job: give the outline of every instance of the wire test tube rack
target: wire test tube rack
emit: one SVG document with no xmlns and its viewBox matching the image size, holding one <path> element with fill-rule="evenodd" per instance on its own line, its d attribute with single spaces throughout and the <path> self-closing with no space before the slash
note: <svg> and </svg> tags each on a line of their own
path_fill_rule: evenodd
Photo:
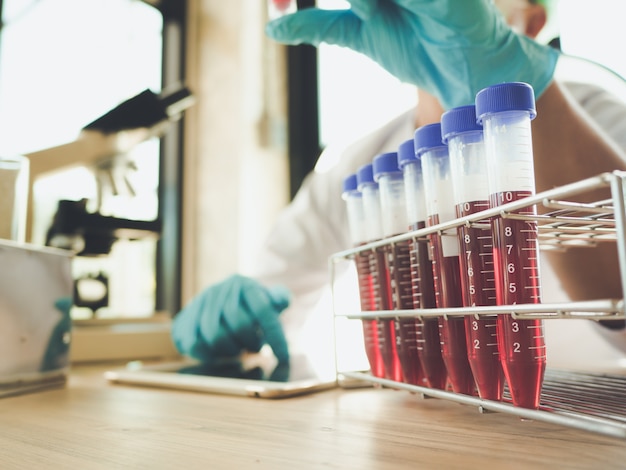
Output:
<svg viewBox="0 0 626 470">
<path fill-rule="evenodd" d="M 566 257 L 569 246 L 594 246 L 600 243 L 616 243 L 622 292 L 626 292 L 626 172 L 614 171 L 542 192 L 532 196 L 433 226 L 390 237 L 333 254 L 329 260 L 335 324 L 340 320 L 389 319 L 409 317 L 451 317 L 472 315 L 478 318 L 508 313 L 519 319 L 584 319 L 593 321 L 626 319 L 626 307 L 623 299 L 602 299 L 587 301 L 471 307 L 379 311 L 344 311 L 337 307 L 337 267 L 340 263 L 351 262 L 356 254 L 411 239 L 426 239 L 431 233 L 454 234 L 459 226 L 481 227 L 493 217 L 513 218 L 521 220 L 531 220 L 537 222 L 539 242 L 542 250 L 553 249 L 563 250 Z M 536 410 L 517 407 L 512 404 L 506 391 L 503 401 L 491 401 L 472 396 L 399 382 L 373 376 L 369 371 L 348 370 L 337 360 L 339 384 L 345 379 L 361 381 L 375 385 L 409 391 L 425 397 L 439 398 L 477 407 L 480 412 L 490 411 L 507 413 L 525 419 L 548 422 L 623 439 L 626 439 L 626 375 L 611 375 L 547 369 L 542 387 L 540 408 Z M 588 203 L 573 202 L 577 197 L 607 187 L 611 195 L 609 199 Z M 518 214 L 519 210 L 533 205 L 546 210 L 533 217 Z M 335 346 L 337 359 L 341 357 L 340 336 L 336 335 Z"/>
</svg>

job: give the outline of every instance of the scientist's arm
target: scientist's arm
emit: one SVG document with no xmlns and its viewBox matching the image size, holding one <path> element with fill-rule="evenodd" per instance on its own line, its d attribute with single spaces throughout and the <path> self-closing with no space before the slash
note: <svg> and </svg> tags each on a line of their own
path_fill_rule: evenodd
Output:
<svg viewBox="0 0 626 470">
<path fill-rule="evenodd" d="M 333 253 L 351 248 L 345 205 L 341 195 L 343 179 L 363 165 L 370 162 L 378 153 L 392 151 L 413 132 L 414 110 L 410 110 L 390 121 L 380 128 L 347 145 L 336 144 L 326 148 L 320 157 L 316 170 L 307 175 L 293 201 L 281 212 L 258 254 L 254 269 L 249 274 L 263 284 L 270 285 L 280 283 L 288 287 L 292 294 L 292 302 L 281 318 L 288 337 L 294 342 L 309 320 L 330 311 L 330 306 L 320 306 L 320 302 L 328 302 L 330 281 L 329 270 L 329 258 Z M 346 263 L 336 263 L 334 267 L 334 279 L 340 278 L 347 268 Z"/>
<path fill-rule="evenodd" d="M 537 191 L 542 191 L 597 175 L 601 173 L 625 168 L 626 158 L 622 149 L 609 138 L 560 84 L 553 82 L 537 102 L 537 117 L 533 122 L 533 140 L 536 182 Z M 565 291 L 572 300 L 582 300 L 602 298 L 622 298 L 618 258 L 615 243 L 601 243 L 595 248 L 570 248 L 564 253 L 545 253 L 559 278 Z M 597 192 L 589 197 L 587 202 L 609 198 L 610 194 L 607 190 Z"/>
</svg>

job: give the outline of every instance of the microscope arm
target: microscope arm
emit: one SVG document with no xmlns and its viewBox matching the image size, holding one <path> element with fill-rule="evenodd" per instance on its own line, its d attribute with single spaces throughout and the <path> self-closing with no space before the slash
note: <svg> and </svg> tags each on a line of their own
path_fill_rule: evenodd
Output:
<svg viewBox="0 0 626 470">
<path fill-rule="evenodd" d="M 75 141 L 25 155 L 29 159 L 30 169 L 30 177 L 31 183 L 41 176 L 77 166 L 89 166 L 94 165 L 100 161 L 128 152 L 139 143 L 159 134 L 156 129 L 138 128 L 140 129 L 127 130 L 108 135 L 94 130 L 83 130 Z"/>
<path fill-rule="evenodd" d="M 127 153 L 138 144 L 149 139 L 163 134 L 171 122 L 177 120 L 187 108 L 193 104 L 195 98 L 187 88 L 183 87 L 171 92 L 157 95 L 148 89 L 123 102 L 83 128 L 75 141 L 25 155 L 30 159 L 31 181 L 45 174 L 75 166 L 95 164 L 104 159 Z"/>
<path fill-rule="evenodd" d="M 42 176 L 77 166 L 94 166 L 103 161 L 127 153 L 137 145 L 151 138 L 163 135 L 171 123 L 180 118 L 183 112 L 194 103 L 194 97 L 185 86 L 170 93 L 162 93 L 158 95 L 149 90 L 143 92 L 125 101 L 83 128 L 75 141 L 46 149 L 25 154 L 29 161 L 29 176 L 30 182 L 26 234 L 27 241 L 32 241 L 33 203 L 33 186 L 35 181 Z"/>
</svg>

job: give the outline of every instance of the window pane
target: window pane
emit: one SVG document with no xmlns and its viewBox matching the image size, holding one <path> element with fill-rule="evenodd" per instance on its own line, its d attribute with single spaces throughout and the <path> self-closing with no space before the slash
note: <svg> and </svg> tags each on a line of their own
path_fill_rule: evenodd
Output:
<svg viewBox="0 0 626 470">
<path fill-rule="evenodd" d="M 623 18 L 624 4 L 623 0 L 596 0 L 592 3 L 584 0 L 570 0 L 558 2 L 559 27 L 562 45 L 564 52 L 592 60 L 612 69 L 623 77 L 626 77 L 626 60 L 622 51 L 623 45 L 626 40 L 626 32 L 623 26 Z"/>
<path fill-rule="evenodd" d="M 322 44 L 318 49 L 320 129 L 320 138 L 322 146 L 338 141 L 342 142 L 373 129 L 416 104 L 417 94 L 415 86 L 402 83 L 364 55 L 357 53 L 346 48 Z M 348 2 L 340 0 L 317 0 L 318 7 L 326 9 L 349 8 Z"/>
<path fill-rule="evenodd" d="M 28 152 L 42 149 L 74 140 L 81 128 L 122 101 L 148 88 L 158 91 L 161 83 L 161 39 L 162 17 L 155 9 L 137 0 L 52 0 L 42 1 L 4 0 L 5 22 L 0 43 L 0 127 L 2 135 L 0 151 Z"/>
<path fill-rule="evenodd" d="M 26 154 L 75 141 L 83 127 L 124 101 L 148 89 L 158 93 L 161 85 L 163 17 L 156 9 L 138 0 L 3 0 L 4 27 L 0 39 L 0 154 Z M 148 315 L 154 312 L 154 274 L 156 241 L 141 240 L 137 242 L 118 241 L 107 258 L 76 257 L 74 265 L 77 276 L 105 272 L 110 276 L 110 306 L 98 313 L 110 315 Z M 115 217 L 145 220 L 155 220 L 158 211 L 159 139 L 153 139 L 138 146 L 127 156 L 137 169 L 127 175 L 137 196 L 131 197 L 129 191 L 103 200 L 102 212 Z M 81 167 L 41 178 L 35 185 L 35 217 L 33 241 L 42 244 L 58 199 L 95 199 L 97 194 L 96 180 L 91 170 Z"/>
</svg>

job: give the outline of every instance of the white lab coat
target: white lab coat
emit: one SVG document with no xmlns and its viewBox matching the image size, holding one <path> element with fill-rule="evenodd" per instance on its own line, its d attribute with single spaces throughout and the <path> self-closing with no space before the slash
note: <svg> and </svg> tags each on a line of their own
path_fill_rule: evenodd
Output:
<svg viewBox="0 0 626 470">
<path fill-rule="evenodd" d="M 252 275 L 266 285 L 279 283 L 288 287 L 293 294 L 292 305 L 282 314 L 282 320 L 289 339 L 290 348 L 316 349 L 322 351 L 333 347 L 327 343 L 333 339 L 317 333 L 312 335 L 312 331 L 329 331 L 328 321 L 332 321 L 331 305 L 329 299 L 329 257 L 334 253 L 351 248 L 344 202 L 341 197 L 343 179 L 382 152 L 396 151 L 400 143 L 412 138 L 414 133 L 415 109 L 410 109 L 377 130 L 342 148 L 329 147 L 321 154 L 317 169 L 306 178 L 293 202 L 281 213 L 260 254 L 257 271 Z M 597 88 L 579 84 L 568 84 L 568 89 L 609 135 L 626 151 L 626 118 L 617 118 L 626 115 L 626 104 Z M 611 332 L 593 322 L 568 321 L 576 323 L 574 333 L 568 332 L 563 320 L 552 326 L 558 320 L 550 320 L 546 328 L 549 355 L 551 342 L 554 346 L 553 351 L 561 350 L 582 335 L 585 344 L 597 351 L 599 346 L 607 349 L 602 352 L 613 359 L 616 351 L 597 337 L 599 333 L 626 353 L 626 332 Z M 560 301 L 567 300 L 554 275 L 544 262 L 541 268 L 544 301 Z M 358 291 L 354 280 L 352 294 L 357 301 Z M 337 159 L 328 169 L 329 160 Z M 559 341 L 558 337 L 565 337 L 568 341 Z M 321 165 L 327 170 L 318 171 Z M 571 352 L 563 354 L 571 358 Z"/>
<path fill-rule="evenodd" d="M 289 288 L 293 295 L 290 307 L 280 316 L 287 335 L 290 351 L 304 352 L 307 356 L 328 354 L 326 358 L 329 362 L 333 353 L 332 312 L 328 259 L 334 253 L 351 247 L 344 202 L 341 197 L 343 179 L 361 166 L 371 162 L 374 156 L 384 152 L 397 150 L 398 144 L 413 137 L 415 109 L 411 109 L 395 118 L 377 130 L 346 146 L 327 148 L 320 157 L 317 167 L 324 166 L 329 169 L 323 172 L 316 170 L 307 176 L 292 203 L 282 212 L 262 249 L 257 264 L 257 270 L 251 274 L 265 285 L 282 284 Z M 352 298 L 358 303 L 358 291 L 356 283 L 345 282 L 341 285 L 351 292 L 344 292 L 344 298 Z M 329 160 L 335 160 L 335 164 L 329 166 Z M 339 267 L 348 268 L 347 264 Z"/>
</svg>

